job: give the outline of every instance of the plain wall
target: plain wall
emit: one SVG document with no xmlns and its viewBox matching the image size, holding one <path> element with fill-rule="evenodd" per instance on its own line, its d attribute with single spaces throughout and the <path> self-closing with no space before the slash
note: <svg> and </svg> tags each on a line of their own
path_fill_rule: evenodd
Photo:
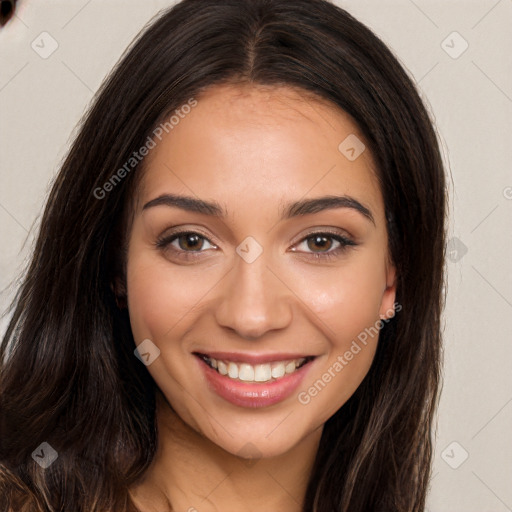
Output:
<svg viewBox="0 0 512 512">
<path fill-rule="evenodd" d="M 445 313 L 445 349 L 444 382 L 439 411 L 434 472 L 427 508 L 433 512 L 512 512 L 512 341 L 510 331 L 512 312 L 512 74 L 512 0 L 435 1 L 431 0 L 349 0 L 336 2 L 373 29 L 389 45 L 419 85 L 422 96 L 429 103 L 444 147 L 450 190 L 450 238 L 448 267 L 448 301 Z M 20 1 L 16 18 L 0 30 L 0 308 L 4 311 L 12 297 L 19 277 L 28 256 L 49 187 L 74 135 L 74 129 L 100 84 L 135 35 L 161 9 L 172 4 L 168 0 Z M 46 57 L 53 40 L 59 45 L 54 53 Z M 4 331 L 8 316 L 1 320 L 0 330 Z"/>
</svg>

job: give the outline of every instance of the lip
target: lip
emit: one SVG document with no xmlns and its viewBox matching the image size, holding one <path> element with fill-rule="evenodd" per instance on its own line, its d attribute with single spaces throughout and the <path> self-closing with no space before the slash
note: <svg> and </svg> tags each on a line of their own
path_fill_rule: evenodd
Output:
<svg viewBox="0 0 512 512">
<path fill-rule="evenodd" d="M 305 364 L 292 373 L 272 382 L 260 383 L 249 383 L 236 380 L 222 375 L 212 368 L 196 354 L 195 359 L 206 380 L 209 389 L 220 397 L 234 405 L 247 408 L 257 408 L 266 407 L 284 401 L 295 391 L 310 369 L 315 358 Z M 294 356 L 281 359 L 284 354 L 270 356 L 260 355 L 256 364 L 260 363 L 299 358 Z M 216 359 L 221 353 L 208 353 L 208 355 Z M 245 353 L 240 361 L 251 362 Z M 237 363 L 237 361 L 230 358 L 235 354 L 230 354 L 226 359 Z"/>
</svg>

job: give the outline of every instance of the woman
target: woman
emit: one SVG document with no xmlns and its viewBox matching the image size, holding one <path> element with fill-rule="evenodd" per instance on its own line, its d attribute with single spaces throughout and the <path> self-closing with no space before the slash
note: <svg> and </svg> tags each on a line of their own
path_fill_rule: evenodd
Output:
<svg viewBox="0 0 512 512">
<path fill-rule="evenodd" d="M 444 173 L 435 133 L 413 83 L 385 45 L 347 12 L 323 0 L 184 0 L 162 14 L 144 30 L 102 86 L 52 187 L 28 273 L 15 301 L 13 316 L 2 344 L 0 465 L 1 511 L 148 511 L 277 510 L 322 512 L 343 511 L 424 511 L 432 456 L 432 428 L 440 381 L 442 296 L 446 203 Z"/>
</svg>

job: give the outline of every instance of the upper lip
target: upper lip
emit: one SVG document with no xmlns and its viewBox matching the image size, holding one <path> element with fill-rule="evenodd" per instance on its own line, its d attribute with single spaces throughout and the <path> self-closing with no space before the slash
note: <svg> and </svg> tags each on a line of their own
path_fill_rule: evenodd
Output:
<svg viewBox="0 0 512 512">
<path fill-rule="evenodd" d="M 260 364 L 284 361 L 306 358 L 313 358 L 313 355 L 293 353 L 252 353 L 230 352 L 212 352 L 198 351 L 193 354 L 206 356 L 218 360 L 242 363 L 256 364 Z"/>
</svg>

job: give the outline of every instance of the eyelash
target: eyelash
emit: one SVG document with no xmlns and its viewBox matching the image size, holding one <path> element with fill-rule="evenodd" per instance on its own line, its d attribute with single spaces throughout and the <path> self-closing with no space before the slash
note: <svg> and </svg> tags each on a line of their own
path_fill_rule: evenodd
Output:
<svg viewBox="0 0 512 512">
<path fill-rule="evenodd" d="M 351 239 L 340 234 L 326 231 L 319 231 L 310 233 L 299 241 L 296 245 L 305 242 L 310 239 L 318 236 L 333 239 L 341 245 L 337 248 L 328 252 L 321 252 L 305 253 L 310 255 L 315 259 L 322 259 L 331 260 L 337 258 L 343 253 L 347 251 L 349 247 L 358 245 Z M 184 235 L 197 235 L 212 245 L 215 246 L 209 239 L 200 233 L 193 231 L 181 231 L 158 238 L 155 243 L 156 247 L 161 250 L 165 250 L 169 248 L 171 243 Z M 180 249 L 172 248 L 172 250 L 175 254 L 179 254 L 179 257 L 186 260 L 192 260 L 197 258 L 202 251 L 185 251 Z"/>
</svg>

